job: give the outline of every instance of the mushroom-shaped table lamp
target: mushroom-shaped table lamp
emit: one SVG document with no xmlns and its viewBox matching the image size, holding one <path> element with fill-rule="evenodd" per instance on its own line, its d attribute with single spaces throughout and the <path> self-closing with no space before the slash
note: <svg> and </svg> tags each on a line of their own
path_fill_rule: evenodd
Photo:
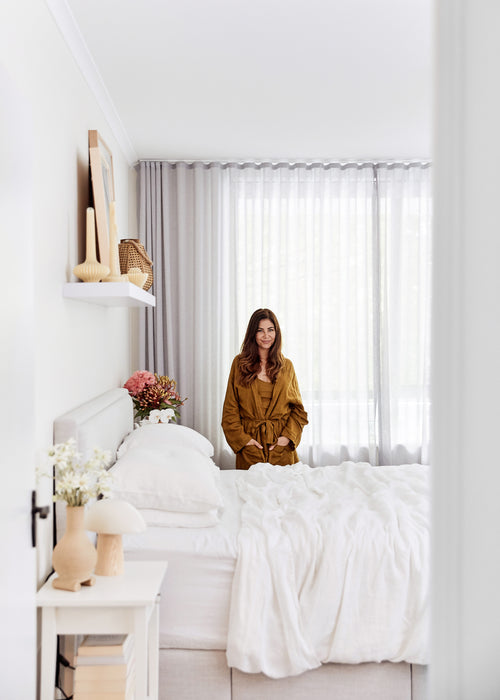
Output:
<svg viewBox="0 0 500 700">
<path fill-rule="evenodd" d="M 95 570 L 95 575 L 108 576 L 113 576 L 122 574 L 124 570 L 123 561 L 123 551 L 122 534 L 143 532 L 146 528 L 146 524 L 142 516 L 135 507 L 125 501 L 114 499 L 102 499 L 95 502 L 89 509 L 86 515 L 85 525 L 86 529 L 97 533 L 97 562 Z"/>
</svg>

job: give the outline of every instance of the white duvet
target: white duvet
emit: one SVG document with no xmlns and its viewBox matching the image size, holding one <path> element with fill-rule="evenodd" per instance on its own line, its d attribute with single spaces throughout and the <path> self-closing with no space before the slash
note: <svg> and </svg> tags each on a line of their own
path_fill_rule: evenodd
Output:
<svg viewBox="0 0 500 700">
<path fill-rule="evenodd" d="M 296 675 L 327 662 L 357 663 L 388 660 L 424 664 L 428 662 L 427 646 L 429 589 L 429 526 L 428 467 L 417 465 L 378 467 L 347 462 L 339 466 L 311 468 L 301 463 L 287 467 L 255 464 L 237 484 L 243 503 L 238 555 L 232 590 L 227 647 L 227 664 L 247 672 L 262 672 L 273 678 Z"/>
</svg>

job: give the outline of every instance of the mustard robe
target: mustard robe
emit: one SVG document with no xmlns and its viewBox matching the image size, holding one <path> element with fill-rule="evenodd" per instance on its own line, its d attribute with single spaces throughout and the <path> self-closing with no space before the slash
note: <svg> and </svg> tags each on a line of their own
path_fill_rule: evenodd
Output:
<svg viewBox="0 0 500 700">
<path fill-rule="evenodd" d="M 303 427 L 308 423 L 307 414 L 304 409 L 292 361 L 285 359 L 274 386 L 269 408 L 264 413 L 256 379 L 248 387 L 239 383 L 238 356 L 232 362 L 223 409 L 222 426 L 227 442 L 236 454 L 236 469 L 248 469 L 252 464 L 263 462 L 280 465 L 286 465 L 298 462 L 296 448 L 300 441 Z M 269 452 L 269 446 L 275 444 L 279 436 L 289 437 L 290 443 L 286 446 L 277 446 Z M 262 451 L 254 445 L 246 446 L 252 437 L 264 447 Z"/>
</svg>

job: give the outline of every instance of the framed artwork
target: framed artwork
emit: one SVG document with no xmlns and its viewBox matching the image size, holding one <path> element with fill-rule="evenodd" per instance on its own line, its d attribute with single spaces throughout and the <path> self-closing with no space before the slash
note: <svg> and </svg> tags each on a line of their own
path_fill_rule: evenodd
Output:
<svg viewBox="0 0 500 700">
<path fill-rule="evenodd" d="M 94 205 L 96 219 L 97 237 L 100 263 L 110 266 L 110 242 L 109 238 L 110 224 L 110 202 L 115 200 L 113 165 L 112 154 L 109 148 L 96 130 L 89 130 L 88 134 L 89 140 L 89 149 L 90 167 Z"/>
</svg>

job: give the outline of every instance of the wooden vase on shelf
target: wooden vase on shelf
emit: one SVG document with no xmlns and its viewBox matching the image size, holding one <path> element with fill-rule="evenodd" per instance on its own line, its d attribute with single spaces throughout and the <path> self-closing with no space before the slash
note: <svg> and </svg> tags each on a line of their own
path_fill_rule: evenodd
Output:
<svg viewBox="0 0 500 700">
<path fill-rule="evenodd" d="M 109 207 L 109 226 L 110 224 L 109 241 L 110 269 L 109 275 L 102 280 L 105 282 L 121 282 L 128 281 L 128 276 L 125 274 L 121 274 L 119 260 L 118 235 L 116 216 L 116 206 L 115 201 L 111 201 Z"/>
<path fill-rule="evenodd" d="M 52 563 L 57 575 L 53 580 L 53 587 L 71 591 L 79 591 L 82 585 L 89 586 L 95 584 L 95 579 L 92 575 L 97 561 L 97 553 L 96 549 L 90 540 L 84 528 L 84 516 L 85 506 L 66 506 L 66 531 L 53 550 Z"/>
<path fill-rule="evenodd" d="M 95 226 L 94 209 L 90 207 L 86 209 L 86 258 L 84 262 L 74 267 L 73 273 L 84 282 L 98 282 L 109 274 L 109 268 L 98 261 L 96 255 L 96 241 Z"/>
</svg>

